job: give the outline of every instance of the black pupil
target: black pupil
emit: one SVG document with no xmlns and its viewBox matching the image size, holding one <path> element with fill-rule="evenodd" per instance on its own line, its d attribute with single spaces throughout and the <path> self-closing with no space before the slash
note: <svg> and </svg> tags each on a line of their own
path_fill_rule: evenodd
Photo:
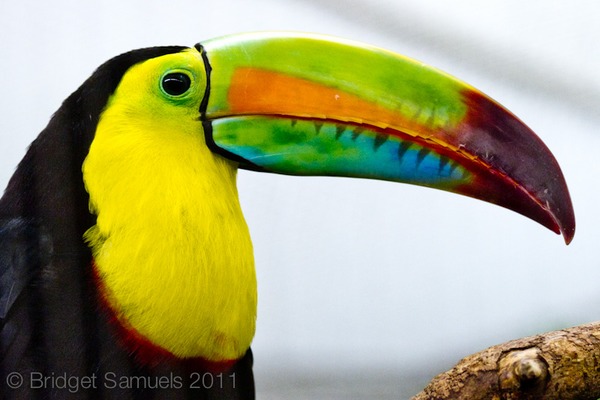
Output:
<svg viewBox="0 0 600 400">
<path fill-rule="evenodd" d="M 189 76 L 183 73 L 172 73 L 164 76 L 162 82 L 162 86 L 164 91 L 168 94 L 174 96 L 178 96 L 184 94 L 190 88 L 191 82 Z"/>
</svg>

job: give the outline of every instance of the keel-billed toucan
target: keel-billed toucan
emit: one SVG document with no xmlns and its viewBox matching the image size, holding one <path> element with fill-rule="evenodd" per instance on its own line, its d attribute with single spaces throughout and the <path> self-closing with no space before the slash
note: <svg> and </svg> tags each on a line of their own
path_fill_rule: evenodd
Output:
<svg viewBox="0 0 600 400">
<path fill-rule="evenodd" d="M 207 41 L 192 47 L 159 47 L 130 51 L 106 62 L 66 100 L 28 150 L 9 183 L 0 203 L 0 365 L 2 394 L 9 398 L 254 398 L 250 346 L 255 328 L 257 294 L 251 241 L 238 199 L 235 174 L 238 168 L 286 174 L 346 176 L 404 182 L 456 192 L 512 209 L 563 235 L 567 243 L 574 237 L 575 221 L 567 187 L 557 162 L 542 141 L 516 117 L 476 89 L 421 63 L 375 47 L 313 35 L 285 33 L 240 34 Z"/>
</svg>

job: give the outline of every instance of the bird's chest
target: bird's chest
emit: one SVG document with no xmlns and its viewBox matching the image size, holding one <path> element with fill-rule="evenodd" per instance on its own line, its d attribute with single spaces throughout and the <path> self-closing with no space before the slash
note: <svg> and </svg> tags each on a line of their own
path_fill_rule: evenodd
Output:
<svg viewBox="0 0 600 400">
<path fill-rule="evenodd" d="M 97 216 L 97 224 L 85 233 L 85 239 L 92 250 L 98 285 L 104 302 L 120 328 L 133 338 L 132 350 L 148 345 L 155 350 L 182 359 L 199 358 L 218 363 L 241 358 L 249 347 L 254 334 L 256 314 L 256 283 L 252 247 L 248 231 L 239 203 L 236 185 L 236 165 L 211 153 L 204 143 L 200 122 L 187 126 L 163 124 L 158 127 L 133 125 L 130 109 L 117 106 L 108 107 L 101 117 L 89 153 L 83 165 L 85 187 L 89 194 L 91 211 Z"/>
<path fill-rule="evenodd" d="M 86 236 L 93 238 L 94 268 L 103 301 L 119 326 L 121 333 L 126 332 L 126 342 L 136 348 L 154 349 L 159 354 L 169 354 L 179 358 L 200 358 L 211 362 L 224 363 L 241 358 L 249 347 L 254 333 L 256 313 L 256 285 L 251 243 L 243 219 L 223 218 L 213 221 L 211 228 L 191 221 L 188 216 L 175 225 L 163 226 L 159 223 L 138 227 L 123 227 L 105 236 L 96 225 Z"/>
</svg>

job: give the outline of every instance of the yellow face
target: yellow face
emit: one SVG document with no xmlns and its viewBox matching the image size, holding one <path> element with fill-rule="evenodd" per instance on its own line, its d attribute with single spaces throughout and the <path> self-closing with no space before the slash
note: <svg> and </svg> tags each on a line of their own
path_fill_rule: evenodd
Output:
<svg viewBox="0 0 600 400">
<path fill-rule="evenodd" d="M 256 284 L 251 241 L 239 204 L 236 186 L 236 164 L 213 153 L 206 147 L 199 110 L 206 88 L 206 74 L 200 53 L 191 48 L 183 52 L 150 59 L 134 66 L 128 70 L 101 115 L 95 136 L 83 166 L 83 177 L 90 199 L 90 210 L 97 215 L 97 223 L 86 234 L 108 302 L 122 324 L 133 329 L 154 344 L 181 358 L 200 357 L 212 361 L 240 359 L 248 348 L 254 334 L 256 313 Z"/>
</svg>

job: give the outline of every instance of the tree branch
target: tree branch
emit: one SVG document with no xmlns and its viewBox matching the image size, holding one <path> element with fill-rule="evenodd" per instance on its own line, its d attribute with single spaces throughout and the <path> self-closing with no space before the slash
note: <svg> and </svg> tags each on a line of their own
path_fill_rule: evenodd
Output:
<svg viewBox="0 0 600 400">
<path fill-rule="evenodd" d="M 415 396 L 412 400 L 478 399 L 507 400 L 595 400 L 600 399 L 600 321 L 589 324 L 512 341 L 492 347 L 463 359 L 452 369 L 435 377 L 423 391 Z"/>
</svg>

